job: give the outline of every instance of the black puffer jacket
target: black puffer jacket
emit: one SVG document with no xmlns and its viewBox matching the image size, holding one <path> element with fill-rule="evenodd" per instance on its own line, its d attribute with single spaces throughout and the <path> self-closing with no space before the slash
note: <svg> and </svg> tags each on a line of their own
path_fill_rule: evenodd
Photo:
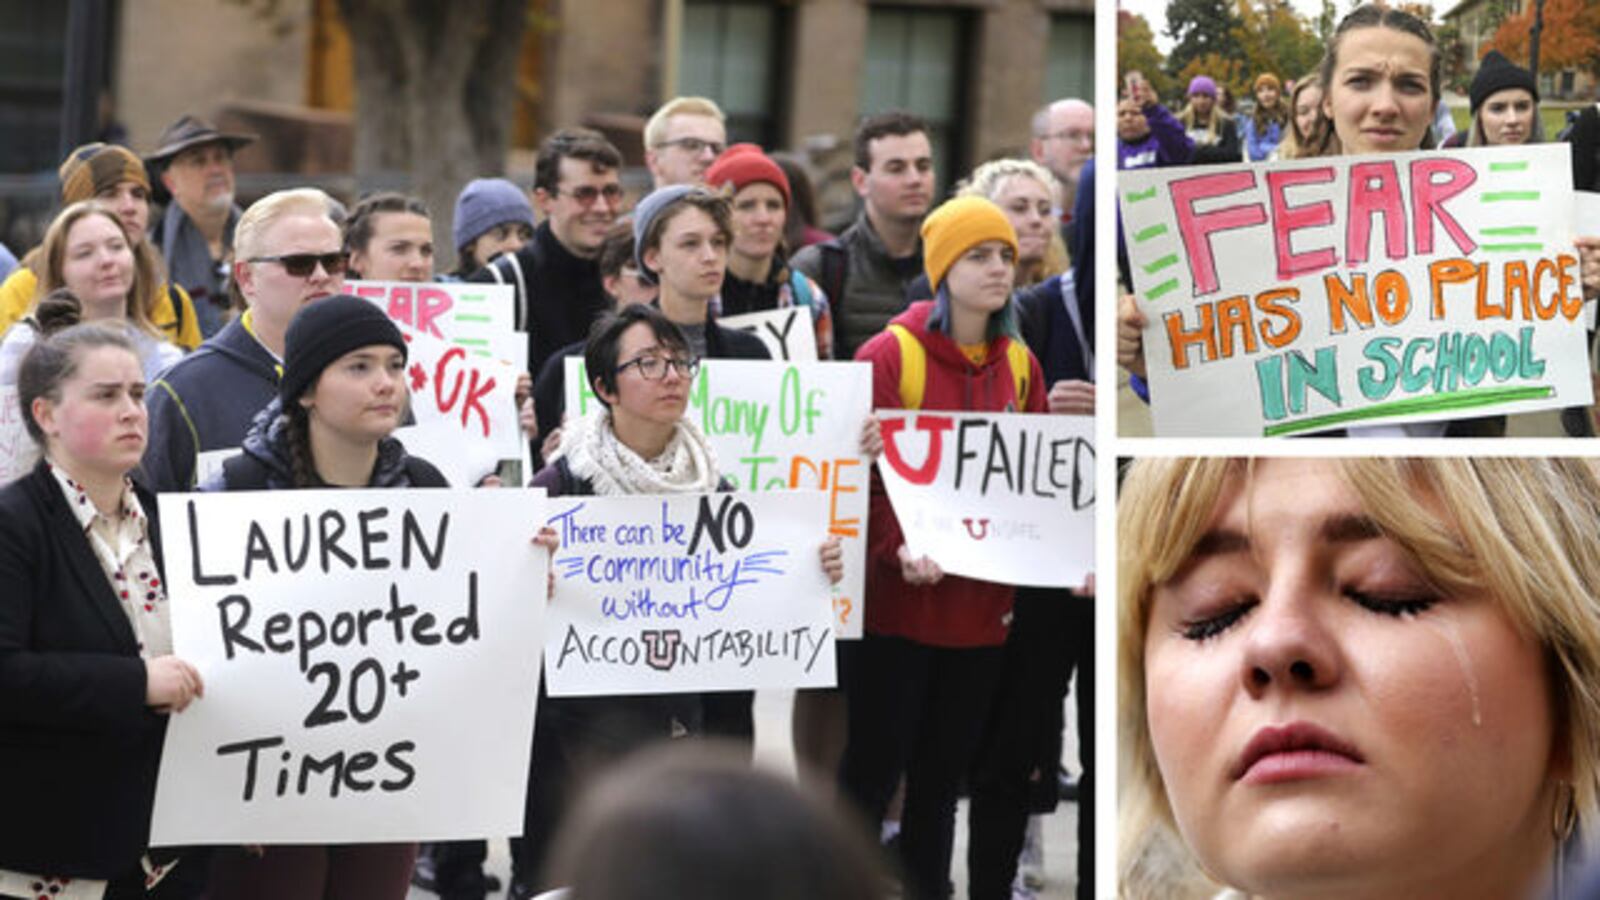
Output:
<svg viewBox="0 0 1600 900">
<path fill-rule="evenodd" d="M 280 399 L 274 398 L 255 418 L 243 442 L 240 454 L 226 461 L 219 479 L 207 483 L 205 490 L 289 489 L 295 487 L 290 452 L 287 440 L 287 417 L 283 414 Z M 378 455 L 368 487 L 387 488 L 420 487 L 446 487 L 449 483 L 434 466 L 421 458 L 410 456 L 398 439 L 387 437 L 379 441 Z"/>
</svg>

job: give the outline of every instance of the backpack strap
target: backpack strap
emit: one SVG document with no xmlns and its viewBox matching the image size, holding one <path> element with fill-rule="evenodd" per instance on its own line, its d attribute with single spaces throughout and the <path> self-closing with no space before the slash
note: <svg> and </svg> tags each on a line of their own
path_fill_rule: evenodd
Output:
<svg viewBox="0 0 1600 900">
<path fill-rule="evenodd" d="M 847 256 L 845 249 L 837 237 L 819 245 L 820 261 L 821 287 L 829 298 L 836 317 L 843 308 L 845 286 L 848 273 Z"/>
<path fill-rule="evenodd" d="M 1008 339 L 1006 350 L 1007 359 L 1013 376 L 1017 411 L 1023 411 L 1026 405 L 1030 386 L 1031 365 L 1028 349 L 1019 341 Z"/>
<path fill-rule="evenodd" d="M 167 293 L 174 311 L 174 317 L 171 329 L 174 340 L 181 336 L 184 328 L 184 304 L 176 284 L 169 282 Z"/>
<path fill-rule="evenodd" d="M 815 298 L 812 291 L 810 279 L 797 269 L 790 269 L 789 283 L 793 297 L 793 305 L 809 307 L 814 306 Z"/>
<path fill-rule="evenodd" d="M 892 323 L 886 328 L 896 338 L 900 351 L 901 364 L 899 390 L 902 407 L 909 410 L 921 409 L 926 381 L 926 350 L 916 336 L 902 325 Z"/>
</svg>

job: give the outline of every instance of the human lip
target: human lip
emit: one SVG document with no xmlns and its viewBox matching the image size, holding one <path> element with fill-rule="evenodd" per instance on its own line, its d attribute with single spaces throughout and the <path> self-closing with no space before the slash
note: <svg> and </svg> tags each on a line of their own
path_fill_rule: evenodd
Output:
<svg viewBox="0 0 1600 900">
<path fill-rule="evenodd" d="M 1292 722 L 1281 726 L 1266 726 L 1257 731 L 1244 747 L 1230 773 L 1234 780 L 1254 785 L 1262 785 L 1330 776 L 1350 771 L 1365 764 L 1364 758 L 1352 744 L 1326 729 L 1308 722 Z"/>
</svg>

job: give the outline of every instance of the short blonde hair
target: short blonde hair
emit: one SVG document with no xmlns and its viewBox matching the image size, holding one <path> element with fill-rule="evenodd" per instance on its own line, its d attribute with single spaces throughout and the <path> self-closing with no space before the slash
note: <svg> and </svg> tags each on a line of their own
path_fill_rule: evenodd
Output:
<svg viewBox="0 0 1600 900">
<path fill-rule="evenodd" d="M 714 118 L 720 123 L 726 123 L 726 116 L 717 104 L 708 98 L 698 96 L 676 97 L 662 105 L 647 121 L 643 134 L 644 147 L 648 150 L 656 148 L 664 140 L 668 120 L 675 115 L 696 115 Z"/>
<path fill-rule="evenodd" d="M 1485 589 L 1517 627 L 1538 640 L 1549 664 L 1557 728 L 1553 743 L 1569 761 L 1580 831 L 1594 839 L 1600 782 L 1600 535 L 1600 476 L 1593 461 L 1576 459 L 1494 458 L 1349 458 L 1336 461 L 1342 477 L 1381 531 L 1408 553 L 1422 575 L 1445 593 Z M 1138 459 L 1127 470 L 1119 501 L 1117 553 L 1120 780 L 1119 813 L 1120 897 L 1210 896 L 1216 892 L 1179 838 L 1147 726 L 1144 647 L 1155 587 L 1173 578 L 1191 556 L 1226 488 L 1236 478 L 1250 479 L 1254 463 L 1238 459 Z M 1410 495 L 1435 502 L 1394 502 Z"/>
<path fill-rule="evenodd" d="M 997 195 L 1006 179 L 1018 176 L 1032 178 L 1044 186 L 1054 202 L 1061 197 L 1060 182 L 1048 168 L 1032 160 L 1015 158 L 1001 158 L 984 163 L 977 167 L 968 178 L 957 185 L 956 196 L 980 196 L 998 203 Z M 1032 271 L 1018 274 L 1026 283 L 1018 282 L 1019 289 L 1037 283 L 1071 268 L 1071 259 L 1058 228 L 1052 228 L 1050 239 L 1043 259 Z"/>
<path fill-rule="evenodd" d="M 252 204 L 240 217 L 235 228 L 233 250 L 235 262 L 245 262 L 260 255 L 265 232 L 277 221 L 290 216 L 299 215 L 324 217 L 342 233 L 334 217 L 336 211 L 343 207 L 319 188 L 303 187 L 275 192 L 264 197 Z M 229 292 L 238 308 L 243 309 L 247 304 L 238 287 L 236 279 L 230 279 Z"/>
<path fill-rule="evenodd" d="M 100 215 L 110 220 L 122 235 L 133 258 L 133 280 L 125 304 L 125 314 L 128 321 L 141 331 L 165 341 L 166 337 L 152 321 L 151 314 L 163 288 L 160 259 L 140 234 L 131 234 L 110 206 L 100 201 L 90 199 L 69 205 L 58 214 L 49 227 L 33 261 L 37 268 L 38 281 L 32 307 L 54 290 L 66 287 L 63 275 L 67 243 L 71 229 L 79 222 L 92 215 Z"/>
</svg>

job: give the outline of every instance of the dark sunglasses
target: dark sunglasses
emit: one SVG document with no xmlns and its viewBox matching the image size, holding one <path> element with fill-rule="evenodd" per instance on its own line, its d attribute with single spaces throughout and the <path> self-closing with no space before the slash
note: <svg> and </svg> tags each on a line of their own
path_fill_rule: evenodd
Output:
<svg viewBox="0 0 1600 900">
<path fill-rule="evenodd" d="M 624 194 L 623 188 L 616 184 L 608 184 L 601 188 L 589 185 L 563 191 L 559 187 L 552 193 L 553 197 L 564 193 L 572 198 L 583 207 L 591 207 L 602 195 L 610 206 L 616 206 L 621 200 Z"/>
<path fill-rule="evenodd" d="M 346 270 L 348 263 L 348 254 L 342 250 L 329 253 L 304 253 L 257 257 L 246 260 L 253 263 L 262 262 L 276 262 L 283 266 L 287 274 L 293 277 L 302 278 L 311 276 L 319 264 L 328 275 L 338 275 Z"/>
</svg>

